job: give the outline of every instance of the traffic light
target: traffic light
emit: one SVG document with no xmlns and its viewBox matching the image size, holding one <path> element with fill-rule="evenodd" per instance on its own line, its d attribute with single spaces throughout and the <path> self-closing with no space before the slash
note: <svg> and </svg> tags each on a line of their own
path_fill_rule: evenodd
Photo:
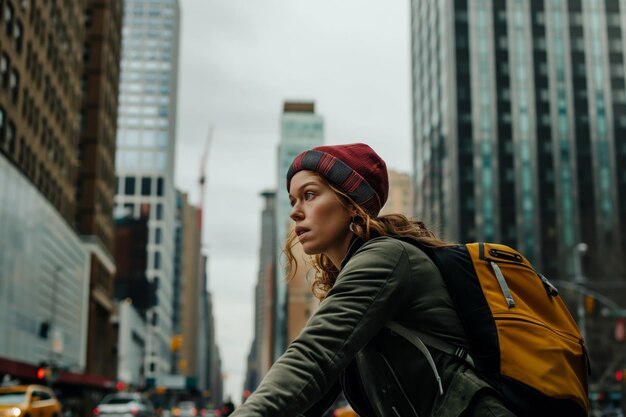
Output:
<svg viewBox="0 0 626 417">
<path fill-rule="evenodd" d="M 45 362 L 40 362 L 38 367 L 36 371 L 36 377 L 39 381 L 49 383 L 53 383 L 59 379 L 60 375 L 58 367 L 55 365 L 50 365 Z"/>
<path fill-rule="evenodd" d="M 622 382 L 624 377 L 624 371 L 621 369 L 620 369 L 615 372 L 615 381 L 618 382 Z"/>
<path fill-rule="evenodd" d="M 40 381 L 45 381 L 47 378 L 47 373 L 48 363 L 44 361 L 40 361 L 38 367 L 36 371 L 36 378 Z"/>
<path fill-rule="evenodd" d="M 176 335 L 172 336 L 170 343 L 170 350 L 173 351 L 177 351 L 181 349 L 183 345 L 183 336 L 179 334 L 180 335 Z"/>
</svg>

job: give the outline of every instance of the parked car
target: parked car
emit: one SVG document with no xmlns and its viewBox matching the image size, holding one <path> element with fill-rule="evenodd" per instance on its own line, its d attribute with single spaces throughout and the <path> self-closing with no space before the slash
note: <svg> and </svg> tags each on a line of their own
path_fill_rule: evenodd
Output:
<svg viewBox="0 0 626 417">
<path fill-rule="evenodd" d="M 178 403 L 178 404 L 173 410 L 174 416 L 179 417 L 196 417 L 198 414 L 198 409 L 193 401 L 183 401 Z"/>
<path fill-rule="evenodd" d="M 93 411 L 93 416 L 104 417 L 156 417 L 155 409 L 152 404 L 144 395 L 137 393 L 114 393 L 106 396 Z"/>
<path fill-rule="evenodd" d="M 0 387 L 0 416 L 7 417 L 62 417 L 61 406 L 53 391 L 47 387 L 38 385 L 17 385 L 8 387 Z"/>
</svg>

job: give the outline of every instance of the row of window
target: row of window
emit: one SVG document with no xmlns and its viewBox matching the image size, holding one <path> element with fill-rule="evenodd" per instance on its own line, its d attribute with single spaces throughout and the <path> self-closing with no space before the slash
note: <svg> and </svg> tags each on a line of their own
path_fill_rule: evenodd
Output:
<svg viewBox="0 0 626 417">
<path fill-rule="evenodd" d="M 0 57 L 0 84 L 4 90 L 8 91 L 11 100 L 14 104 L 18 103 L 20 80 L 20 76 L 18 71 L 16 67 L 11 68 L 11 64 L 10 59 L 6 53 L 2 53 Z"/>
<path fill-rule="evenodd" d="M 120 114 L 118 120 L 118 124 L 120 127 L 131 128 L 167 128 L 170 124 L 168 118 L 154 117 L 126 117 Z"/>
<path fill-rule="evenodd" d="M 115 217 L 123 216 L 127 216 L 136 217 L 140 214 L 154 220 L 159 221 L 163 220 L 163 203 L 150 204 L 144 202 L 137 204 L 131 202 L 127 202 L 120 205 L 116 206 L 116 212 L 121 213 Z"/>
<path fill-rule="evenodd" d="M 121 80 L 125 82 L 133 82 L 142 81 L 146 83 L 169 83 L 171 76 L 170 71 L 131 71 L 127 69 L 122 75 Z M 126 57 L 128 57 L 129 53 L 125 53 Z"/>
<path fill-rule="evenodd" d="M 169 96 L 163 95 L 151 95 L 153 96 L 145 95 L 121 95 L 119 101 L 121 105 L 132 105 L 136 104 L 141 105 L 169 105 L 170 101 Z"/>
<path fill-rule="evenodd" d="M 171 71 L 171 66 L 169 62 L 169 57 L 167 60 L 161 59 L 157 61 L 138 61 L 129 59 L 126 53 L 123 58 L 121 63 L 122 71 L 125 72 L 129 70 L 139 70 L 143 72 L 156 71 Z M 143 48 L 153 48 L 157 46 L 149 46 L 147 45 Z"/>
<path fill-rule="evenodd" d="M 62 51 L 55 47 L 54 43 L 55 37 L 50 32 L 47 37 L 47 44 L 44 34 L 46 31 L 45 22 L 41 17 L 39 10 L 34 4 L 28 4 L 28 1 L 21 1 L 22 10 L 27 10 L 29 7 L 31 11 L 30 18 L 30 23 L 34 29 L 35 35 L 42 45 L 46 42 L 46 53 L 48 62 L 52 63 L 52 67 L 58 78 L 59 83 L 64 87 L 65 94 L 69 94 L 68 77 L 66 70 L 66 66 L 60 61 L 63 59 L 71 59 L 72 54 L 69 48 L 69 40 L 65 31 L 64 25 L 58 24 L 58 13 L 53 5 L 52 8 L 52 21 L 56 32 L 56 36 L 62 46 Z M 22 52 L 24 33 L 24 27 L 21 20 L 15 16 L 14 9 L 10 1 L 6 1 L 2 8 L 2 21 L 7 36 L 12 39 L 14 48 L 19 56 Z M 31 72 L 33 80 L 38 80 L 38 83 L 41 88 L 41 66 L 37 58 L 36 53 L 33 52 L 32 43 L 29 41 L 27 45 L 26 62 L 26 66 Z"/>
<path fill-rule="evenodd" d="M 67 199 L 63 194 L 59 183 L 44 164 L 43 161 L 39 161 L 34 152 L 23 136 L 18 139 L 18 134 L 14 122 L 7 118 L 5 110 L 0 107 L 0 149 L 12 159 L 18 163 L 22 170 L 48 199 L 61 213 L 65 213 L 69 203 Z M 62 177 L 68 175 L 66 166 L 60 169 Z"/>
<path fill-rule="evenodd" d="M 129 23 L 123 28 L 123 36 L 134 39 L 142 38 L 155 39 L 159 38 L 171 40 L 173 35 L 172 25 L 170 21 L 153 20 L 151 21 L 144 21 Z"/>
<path fill-rule="evenodd" d="M 118 149 L 116 156 L 116 169 L 122 171 L 138 169 L 146 171 L 165 171 L 167 167 L 167 155 L 166 151 L 136 150 Z"/>
<path fill-rule="evenodd" d="M 12 102 L 16 105 L 19 103 L 20 74 L 18 70 L 15 66 L 12 67 L 10 58 L 7 53 L 0 54 L 0 85 L 8 92 Z M 46 75 L 44 87 L 44 101 L 49 107 L 50 111 L 65 134 L 70 135 L 70 124 L 67 119 L 67 114 L 60 99 L 50 81 Z M 34 98 L 30 96 L 28 89 L 23 89 L 22 108 L 23 113 L 29 115 L 28 120 L 30 126 L 35 134 L 38 134 L 39 126 L 39 110 L 34 103 Z M 31 77 L 35 80 L 41 81 L 41 67 L 38 63 L 30 66 L 31 70 L 36 72 L 31 72 Z M 41 87 L 40 82 L 36 82 L 38 86 Z"/>
<path fill-rule="evenodd" d="M 130 105 L 121 105 L 119 108 L 119 113 L 129 117 L 138 116 L 161 117 L 169 117 L 169 105 L 162 105 L 158 106 L 154 105 L 144 105 L 140 106 Z"/>
<path fill-rule="evenodd" d="M 147 196 L 157 196 L 161 197 L 164 196 L 164 179 L 161 177 L 139 177 L 130 176 L 124 177 L 122 182 L 119 177 L 116 177 L 116 189 L 118 194 L 132 196 L 136 195 Z M 159 211 L 163 209 L 157 208 L 156 219 L 160 221 L 162 213 Z"/>
<path fill-rule="evenodd" d="M 120 128 L 117 132 L 117 143 L 118 147 L 138 147 L 156 149 L 167 149 L 168 141 L 168 132 L 165 130 L 150 130 L 132 129 Z"/>
</svg>

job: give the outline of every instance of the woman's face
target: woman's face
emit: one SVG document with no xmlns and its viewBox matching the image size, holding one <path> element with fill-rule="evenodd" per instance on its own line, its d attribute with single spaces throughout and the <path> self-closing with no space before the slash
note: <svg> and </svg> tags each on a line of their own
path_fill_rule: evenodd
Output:
<svg viewBox="0 0 626 417">
<path fill-rule="evenodd" d="M 316 174 L 311 171 L 300 171 L 294 175 L 291 181 L 289 198 L 292 206 L 292 210 L 290 216 L 296 223 L 295 231 L 305 253 L 311 255 L 323 253 L 330 257 L 333 261 L 337 258 L 340 262 L 346 252 L 353 234 L 349 229 L 351 214 L 340 202 L 334 191 Z"/>
</svg>

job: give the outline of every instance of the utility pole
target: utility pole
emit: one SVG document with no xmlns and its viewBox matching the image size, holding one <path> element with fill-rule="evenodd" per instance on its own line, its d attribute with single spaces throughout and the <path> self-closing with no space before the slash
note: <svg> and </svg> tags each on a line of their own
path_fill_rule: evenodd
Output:
<svg viewBox="0 0 626 417">
<path fill-rule="evenodd" d="M 577 286 L 577 310 L 578 326 L 584 340 L 586 340 L 586 322 L 584 301 L 585 295 L 585 291 L 584 284 L 586 280 L 583 273 L 581 257 L 588 249 L 588 244 L 581 242 L 574 247 L 574 280 Z"/>
</svg>

